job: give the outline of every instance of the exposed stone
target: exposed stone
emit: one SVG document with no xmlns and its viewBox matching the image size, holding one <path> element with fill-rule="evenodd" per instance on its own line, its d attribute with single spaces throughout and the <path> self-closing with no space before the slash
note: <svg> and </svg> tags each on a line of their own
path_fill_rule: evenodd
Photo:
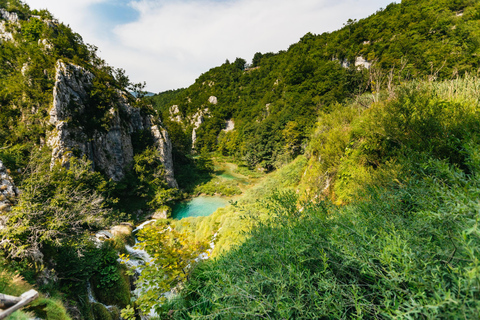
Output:
<svg viewBox="0 0 480 320">
<path fill-rule="evenodd" d="M 39 39 L 38 43 L 39 47 L 43 47 L 44 50 L 49 51 L 53 49 L 54 47 L 54 45 L 47 39 Z"/>
<path fill-rule="evenodd" d="M 3 41 L 13 41 L 14 39 L 13 35 L 12 33 L 7 31 L 7 29 L 5 21 L 0 21 L 0 43 Z"/>
<path fill-rule="evenodd" d="M 355 63 L 355 67 L 358 69 L 364 68 L 369 69 L 371 65 L 371 63 L 369 62 L 361 56 L 357 57 L 356 58 Z"/>
<path fill-rule="evenodd" d="M 162 162 L 164 166 L 165 170 L 165 178 L 169 187 L 178 188 L 178 185 L 174 177 L 173 163 L 172 156 L 172 144 L 167 132 L 164 128 L 154 124 L 151 128 L 151 132 L 154 138 L 155 145 L 161 156 Z"/>
<path fill-rule="evenodd" d="M 213 81 L 209 81 L 207 82 L 203 82 L 202 85 L 208 85 L 209 87 L 213 87 L 215 83 Z"/>
<path fill-rule="evenodd" d="M 113 235 L 110 231 L 103 230 L 98 232 L 95 235 L 96 238 L 100 240 L 113 239 L 114 236 Z"/>
<path fill-rule="evenodd" d="M 14 205 L 19 192 L 14 183 L 2 161 L 0 159 L 0 213 L 10 211 L 12 205 Z M 1 221 L 0 226 L 1 228 Z"/>
<path fill-rule="evenodd" d="M 115 237 L 127 236 L 131 235 L 131 234 L 133 230 L 133 226 L 130 224 L 126 223 L 122 223 L 122 224 L 115 226 L 110 229 L 110 233 Z"/>
<path fill-rule="evenodd" d="M 215 105 L 219 102 L 218 101 L 217 97 L 213 96 L 210 96 L 208 100 L 209 102 L 210 103 Z"/>
<path fill-rule="evenodd" d="M 166 173 L 165 177 L 169 186 L 178 187 L 174 178 L 171 143 L 165 130 L 151 116 L 142 114 L 141 110 L 130 105 L 127 97 L 127 93 L 117 90 L 117 100 L 111 102 L 112 106 L 109 111 L 111 116 L 108 125 L 108 130 L 96 130 L 87 134 L 82 127 L 73 125 L 72 118 L 84 113 L 89 103 L 88 91 L 93 83 L 94 75 L 82 67 L 58 61 L 56 67 L 56 80 L 53 93 L 54 97 L 53 105 L 50 111 L 50 123 L 56 127 L 50 132 L 47 143 L 52 149 L 52 166 L 58 162 L 65 166 L 69 165 L 69 160 L 75 150 L 82 156 L 86 156 L 92 163 L 93 169 L 97 168 L 103 171 L 110 178 L 115 181 L 121 180 L 133 162 L 133 156 L 132 133 L 147 130 L 151 132 L 160 155 L 160 159 L 165 168 Z"/>
<path fill-rule="evenodd" d="M 152 219 L 157 219 L 155 220 L 163 219 L 167 219 L 168 217 L 168 209 L 164 209 L 162 210 L 156 211 L 152 217 Z"/>
<path fill-rule="evenodd" d="M 195 113 L 191 119 L 191 122 L 193 126 L 192 137 L 192 149 L 196 148 L 195 147 L 196 139 L 196 131 L 200 126 L 200 125 L 204 123 L 204 117 L 209 115 L 209 110 L 210 109 L 206 108 L 204 110 L 200 110 L 196 113 Z"/>
<path fill-rule="evenodd" d="M 19 22 L 19 18 L 16 12 L 9 12 L 6 10 L 2 8 L 0 8 L 0 19 L 6 20 L 12 23 L 13 23 L 17 24 Z"/>
<path fill-rule="evenodd" d="M 235 123 L 233 119 L 230 119 L 226 121 L 226 123 L 224 131 L 226 132 L 233 131 L 235 128 Z"/>
<path fill-rule="evenodd" d="M 25 76 L 27 71 L 28 71 L 29 63 L 27 62 L 25 63 L 24 63 L 21 70 L 21 74 L 24 76 Z"/>
<path fill-rule="evenodd" d="M 172 121 L 181 123 L 182 121 L 182 117 L 180 111 L 178 107 L 178 105 L 174 105 L 169 108 L 170 119 Z"/>
</svg>

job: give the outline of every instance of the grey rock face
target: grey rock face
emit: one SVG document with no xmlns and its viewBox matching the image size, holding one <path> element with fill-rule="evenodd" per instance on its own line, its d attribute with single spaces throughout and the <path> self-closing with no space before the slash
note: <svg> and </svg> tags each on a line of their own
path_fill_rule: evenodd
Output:
<svg viewBox="0 0 480 320">
<path fill-rule="evenodd" d="M 15 200 L 19 193 L 12 179 L 9 175 L 7 169 L 3 164 L 0 159 L 0 213 L 9 211 L 11 208 L 11 206 L 15 204 Z M 1 226 L 1 221 L 0 224 Z"/>
<path fill-rule="evenodd" d="M 210 109 L 206 108 L 204 110 L 200 110 L 196 113 L 193 116 L 190 121 L 191 122 L 193 126 L 192 137 L 192 149 L 196 148 L 195 147 L 196 139 L 196 131 L 200 126 L 200 125 L 204 123 L 205 119 L 205 117 L 209 115 L 209 110 Z"/>
<path fill-rule="evenodd" d="M 12 32 L 9 31 L 7 27 L 7 23 L 12 23 L 10 24 L 18 25 L 19 19 L 17 14 L 13 12 L 9 12 L 6 10 L 0 7 L 0 43 L 3 41 L 13 41 L 14 39 Z"/>
<path fill-rule="evenodd" d="M 0 19 L 6 20 L 12 23 L 16 23 L 15 24 L 19 22 L 19 19 L 17 13 L 12 12 L 8 12 L 8 11 L 2 8 L 0 8 Z"/>
<path fill-rule="evenodd" d="M 13 35 L 12 33 L 7 31 L 7 29 L 5 21 L 0 21 L 0 43 L 4 41 L 13 41 L 14 39 Z"/>
<path fill-rule="evenodd" d="M 182 121 L 182 117 L 180 111 L 178 107 L 178 105 L 174 105 L 170 107 L 169 111 L 170 115 L 170 119 L 171 121 L 181 123 Z"/>
<path fill-rule="evenodd" d="M 150 129 L 155 141 L 155 145 L 161 156 L 163 160 L 162 160 L 165 170 L 165 178 L 169 187 L 178 188 L 178 185 L 174 177 L 173 165 L 172 154 L 172 144 L 169 138 L 168 133 L 164 128 L 157 125 L 152 125 Z"/>
<path fill-rule="evenodd" d="M 115 181 L 121 180 L 132 163 L 134 155 L 132 141 L 132 135 L 137 132 L 148 130 L 153 136 L 166 172 L 166 179 L 170 187 L 178 187 L 174 178 L 171 143 L 165 130 L 148 115 L 143 115 L 140 110 L 130 105 L 125 92 L 117 90 L 117 100 L 111 102 L 112 106 L 109 111 L 111 115 L 108 126 L 108 130 L 96 131 L 87 133 L 81 126 L 75 125 L 71 121 L 75 114 L 83 115 L 89 103 L 88 91 L 92 84 L 95 75 L 81 67 L 58 61 L 56 67 L 56 80 L 53 93 L 54 97 L 53 105 L 50 111 L 50 123 L 56 127 L 50 133 L 47 143 L 52 149 L 52 166 L 59 161 L 63 166 L 68 166 L 69 160 L 75 150 L 82 156 L 86 156 L 92 163 L 93 168 L 100 169 L 110 178 Z"/>
<path fill-rule="evenodd" d="M 357 57 L 356 58 L 355 63 L 355 67 L 357 67 L 357 69 L 365 68 L 368 69 L 371 67 L 371 63 L 369 62 L 361 56 Z"/>
</svg>

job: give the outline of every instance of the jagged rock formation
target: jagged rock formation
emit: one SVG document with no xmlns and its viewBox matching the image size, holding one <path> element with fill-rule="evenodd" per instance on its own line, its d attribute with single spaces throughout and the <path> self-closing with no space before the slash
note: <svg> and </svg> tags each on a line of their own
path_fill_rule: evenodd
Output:
<svg viewBox="0 0 480 320">
<path fill-rule="evenodd" d="M 10 211 L 11 206 L 15 204 L 15 199 L 19 194 L 18 190 L 15 185 L 6 168 L 0 159 L 0 213 Z M 1 226 L 1 221 L 0 224 Z"/>
<path fill-rule="evenodd" d="M 1 19 L 3 19 L 15 24 L 19 22 L 19 18 L 16 12 L 10 12 L 2 8 L 0 8 L 0 15 Z"/>
<path fill-rule="evenodd" d="M 209 116 L 209 110 L 210 109 L 206 108 L 204 109 L 199 111 L 193 115 L 190 122 L 191 122 L 193 126 L 192 137 L 192 149 L 196 148 L 195 147 L 196 139 L 196 131 L 205 120 L 205 116 Z"/>
<path fill-rule="evenodd" d="M 94 169 L 100 169 L 110 178 L 116 181 L 121 180 L 132 163 L 134 155 L 132 141 L 132 134 L 145 131 L 150 132 L 161 157 L 166 173 L 165 177 L 170 188 L 178 186 L 174 178 L 172 155 L 172 147 L 167 132 L 161 127 L 161 123 L 155 121 L 152 116 L 143 114 L 141 110 L 130 105 L 127 98 L 127 93 L 117 90 L 117 100 L 111 102 L 112 106 L 108 112 L 111 114 L 107 130 L 96 130 L 92 132 L 85 132 L 84 128 L 73 123 L 72 118 L 76 115 L 89 116 L 84 114 L 89 104 L 89 96 L 88 91 L 92 84 L 94 75 L 82 67 L 60 61 L 56 65 L 56 80 L 53 93 L 54 97 L 53 105 L 50 111 L 50 123 L 56 127 L 50 132 L 47 143 L 52 149 L 52 165 L 59 161 L 62 165 L 68 166 L 70 157 L 76 152 L 90 160 Z"/>
<path fill-rule="evenodd" d="M 155 145 L 160 154 L 162 158 L 162 162 L 164 166 L 165 170 L 165 178 L 169 186 L 172 187 L 178 188 L 178 185 L 174 177 L 173 161 L 172 156 L 172 151 L 173 149 L 171 141 L 169 138 L 168 133 L 164 128 L 158 125 L 154 125 L 149 128 L 154 138 Z"/>
<path fill-rule="evenodd" d="M 3 41 L 13 41 L 14 39 L 12 32 L 8 31 L 7 24 L 7 23 L 18 24 L 19 19 L 17 14 L 13 12 L 9 12 L 2 8 L 0 8 L 0 43 Z"/>
<path fill-rule="evenodd" d="M 182 121 L 182 117 L 180 111 L 178 107 L 178 105 L 174 105 L 170 107 L 169 111 L 170 115 L 170 119 L 171 121 L 181 123 Z"/>
</svg>

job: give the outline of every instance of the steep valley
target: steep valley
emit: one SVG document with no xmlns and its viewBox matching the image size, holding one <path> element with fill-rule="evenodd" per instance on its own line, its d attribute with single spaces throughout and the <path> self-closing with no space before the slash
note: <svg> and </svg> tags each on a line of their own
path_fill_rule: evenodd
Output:
<svg viewBox="0 0 480 320">
<path fill-rule="evenodd" d="M 477 319 L 480 314 L 480 178 L 480 4 L 475 0 L 407 1 L 391 4 L 361 21 L 349 21 L 339 30 L 318 35 L 309 33 L 283 52 L 255 54 L 250 64 L 240 57 L 204 72 L 190 87 L 151 95 L 127 78 L 124 70 L 113 67 L 99 57 L 97 48 L 87 44 L 69 26 L 55 19 L 47 10 L 32 10 L 20 0 L 0 0 L 0 293 L 17 296 L 33 288 L 41 293 L 39 298 L 7 319 L 87 319 L 91 320 L 184 319 Z"/>
</svg>

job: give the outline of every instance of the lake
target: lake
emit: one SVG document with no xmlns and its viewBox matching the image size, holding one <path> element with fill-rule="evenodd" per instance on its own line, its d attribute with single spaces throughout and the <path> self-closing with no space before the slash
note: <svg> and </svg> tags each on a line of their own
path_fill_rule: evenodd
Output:
<svg viewBox="0 0 480 320">
<path fill-rule="evenodd" d="M 192 217 L 207 216 L 213 213 L 219 208 L 227 206 L 229 203 L 227 198 L 223 198 L 218 196 L 200 196 L 195 198 L 188 201 L 184 201 L 176 204 L 173 209 L 172 214 L 173 219 L 180 219 L 188 217 Z"/>
</svg>

